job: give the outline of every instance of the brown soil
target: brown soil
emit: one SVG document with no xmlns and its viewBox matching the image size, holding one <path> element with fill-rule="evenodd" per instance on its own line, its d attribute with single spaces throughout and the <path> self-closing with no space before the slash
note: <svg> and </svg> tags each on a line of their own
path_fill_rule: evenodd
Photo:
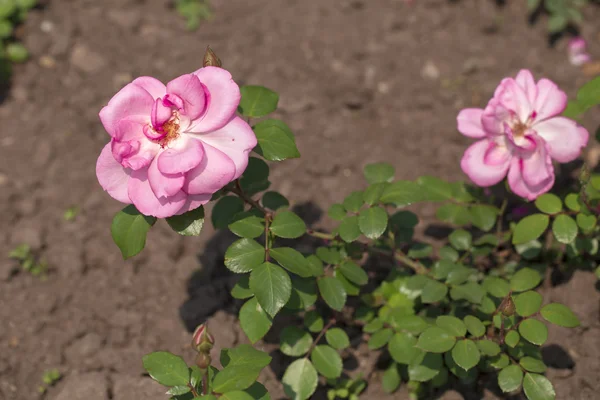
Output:
<svg viewBox="0 0 600 400">
<path fill-rule="evenodd" d="M 528 26 L 523 2 L 512 2 L 501 9 L 488 0 L 418 0 L 411 8 L 399 0 L 213 0 L 215 17 L 195 32 L 185 32 L 183 21 L 161 0 L 54 0 L 32 13 L 22 30 L 32 61 L 17 68 L 8 97 L 0 106 L 2 132 L 0 139 L 0 255 L 0 399 L 34 399 L 44 370 L 57 367 L 65 377 L 43 396 L 56 400 L 165 399 L 164 389 L 143 376 L 141 356 L 160 348 L 189 356 L 189 328 L 209 316 L 221 348 L 246 340 L 237 325 L 234 306 L 224 289 L 232 285 L 222 266 L 223 252 L 231 238 L 207 228 L 200 239 L 177 237 L 162 221 L 153 228 L 143 254 L 124 263 L 109 234 L 110 220 L 121 206 L 102 191 L 94 176 L 95 159 L 108 138 L 97 118 L 98 111 L 119 88 L 138 75 L 153 75 L 165 81 L 198 68 L 205 47 L 210 43 L 240 83 L 262 84 L 281 93 L 279 116 L 294 129 L 303 158 L 272 166 L 273 187 L 298 203 L 313 202 L 311 214 L 362 186 L 361 171 L 366 162 L 387 161 L 396 165 L 398 178 L 411 179 L 426 173 L 454 180 L 464 179 L 457 162 L 468 141 L 456 132 L 455 117 L 460 107 L 484 105 L 500 79 L 524 67 L 554 80 L 571 95 L 587 79 L 567 62 L 564 40 L 549 48 L 543 23 Z M 547 299 L 568 304 L 582 320 L 582 327 L 572 331 L 551 326 L 546 353 L 559 399 L 594 399 L 600 391 L 600 297 L 591 274 L 579 272 L 566 283 L 544 293 Z M 52 267 L 46 281 L 15 270 L 4 255 L 21 242 L 30 244 Z M 592 7 L 582 31 L 592 42 L 592 53 L 600 56 L 599 11 Z M 268 368 L 262 378 L 276 400 L 284 396 L 275 373 Z M 365 399 L 406 398 L 406 391 L 385 397 L 374 375 Z M 73 204 L 82 208 L 74 222 L 64 222 L 63 212 Z M 584 123 L 590 130 L 600 123 L 599 115 L 588 115 Z M 369 370 L 376 357 L 360 357 L 360 370 Z M 463 398 L 453 390 L 443 395 L 448 399 Z M 425 206 L 423 218 L 430 217 L 434 208 Z M 478 396 L 494 397 L 492 390 Z"/>
</svg>

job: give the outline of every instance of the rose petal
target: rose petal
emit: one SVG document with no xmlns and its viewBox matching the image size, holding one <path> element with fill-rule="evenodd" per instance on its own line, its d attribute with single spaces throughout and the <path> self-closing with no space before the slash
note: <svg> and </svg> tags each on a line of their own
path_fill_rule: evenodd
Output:
<svg viewBox="0 0 600 400">
<path fill-rule="evenodd" d="M 524 90 L 519 86 L 515 80 L 509 78 L 505 81 L 504 90 L 500 92 L 497 98 L 505 108 L 514 112 L 520 120 L 522 122 L 527 121 L 533 111 L 532 106 Z"/>
<path fill-rule="evenodd" d="M 514 193 L 529 200 L 535 200 L 540 195 L 550 190 L 554 183 L 554 174 L 553 169 L 551 175 L 546 181 L 541 181 L 538 185 L 532 186 L 527 184 L 523 176 L 523 160 L 518 157 L 513 157 L 509 168 L 508 177 L 509 186 Z"/>
<path fill-rule="evenodd" d="M 206 103 L 206 94 L 202 84 L 196 75 L 192 74 L 187 74 L 170 81 L 167 85 L 167 92 L 170 94 L 174 94 L 183 100 L 184 106 L 184 114 L 186 115 L 192 120 L 197 118 L 204 112 Z"/>
<path fill-rule="evenodd" d="M 477 142 L 470 146 L 465 152 L 461 161 L 461 168 L 476 185 L 484 187 L 491 186 L 501 181 L 506 175 L 511 155 L 505 147 L 498 146 L 494 141 L 485 139 Z M 486 160 L 491 163 L 486 163 Z"/>
<path fill-rule="evenodd" d="M 521 168 L 522 176 L 528 187 L 537 187 L 541 185 L 543 186 L 549 179 L 553 179 L 554 171 L 551 158 L 546 149 L 546 146 L 542 140 L 538 139 L 536 142 L 536 146 L 535 150 L 526 156 L 521 157 L 522 161 Z"/>
<path fill-rule="evenodd" d="M 537 83 L 538 93 L 534 104 L 534 108 L 537 114 L 535 121 L 541 121 L 560 114 L 564 111 L 567 105 L 567 96 L 565 92 L 561 91 L 555 83 L 547 79 L 542 79 Z"/>
<path fill-rule="evenodd" d="M 583 147 L 587 145 L 589 134 L 586 129 L 580 126 L 574 121 L 564 117 L 554 117 L 536 124 L 532 127 L 537 133 L 547 144 L 549 153 L 552 158 L 559 162 L 564 163 L 572 161 L 580 155 Z"/>
<path fill-rule="evenodd" d="M 185 203 L 183 207 L 174 215 L 180 215 L 193 210 L 209 202 L 213 194 L 202 194 L 200 195 L 188 195 Z"/>
<path fill-rule="evenodd" d="M 212 146 L 224 153 L 234 162 L 236 169 L 235 176 L 231 179 L 236 179 L 240 177 L 246 168 L 248 163 L 249 153 L 257 144 L 257 139 L 251 127 L 242 119 L 236 116 L 230 120 L 227 124 L 220 129 L 210 133 L 195 135 L 196 137 L 200 138 L 203 142 Z"/>
<path fill-rule="evenodd" d="M 127 189 L 131 171 L 125 169 L 113 157 L 110 142 L 103 149 L 97 161 L 96 168 L 96 174 L 99 182 L 102 187 L 110 196 L 119 201 L 126 204 L 131 204 Z"/>
<path fill-rule="evenodd" d="M 236 172 L 236 167 L 233 161 L 224 153 L 204 142 L 204 157 L 199 165 L 190 171 L 186 176 L 186 182 L 184 186 L 184 191 L 189 194 L 210 194 L 214 193 L 222 188 L 233 180 Z"/>
<path fill-rule="evenodd" d="M 122 164 L 123 159 L 127 158 L 133 155 L 138 151 L 140 147 L 140 141 L 121 142 L 114 139 L 111 142 L 111 149 L 113 157 L 117 162 Z"/>
<path fill-rule="evenodd" d="M 115 136 L 118 129 L 118 122 L 124 119 L 141 123 L 145 123 L 149 121 L 152 108 L 154 101 L 151 95 L 144 89 L 134 84 L 128 84 L 117 93 L 109 102 L 107 106 L 103 107 L 99 114 L 102 123 L 106 130 L 111 136 Z"/>
<path fill-rule="evenodd" d="M 166 93 L 166 86 L 162 82 L 152 77 L 144 76 L 135 79 L 132 83 L 146 90 L 153 98 L 153 99 L 157 99 L 163 97 Z"/>
<path fill-rule="evenodd" d="M 537 87 L 534 78 L 532 74 L 529 70 L 523 69 L 517 75 L 515 79 L 517 83 L 523 90 L 527 96 L 528 100 L 530 104 L 534 104 L 535 100 L 537 96 Z"/>
<path fill-rule="evenodd" d="M 163 125 L 165 123 L 170 119 L 173 113 L 172 109 L 169 107 L 164 105 L 162 99 L 158 98 L 155 102 L 152 109 L 151 116 L 151 120 L 152 126 L 156 129 L 160 129 Z"/>
<path fill-rule="evenodd" d="M 183 135 L 184 137 L 179 138 L 172 146 L 158 155 L 158 168 L 162 173 L 169 174 L 185 173 L 200 164 L 204 156 L 204 150 L 200 140 L 193 138 L 188 135 Z"/>
<path fill-rule="evenodd" d="M 482 114 L 481 120 L 484 131 L 491 135 L 503 135 L 505 123 L 509 120 L 511 116 L 509 110 L 504 107 L 498 99 L 492 97 Z"/>
<path fill-rule="evenodd" d="M 136 140 L 141 140 L 144 135 L 143 130 L 145 125 L 141 123 L 124 119 L 119 121 L 116 125 L 116 129 L 114 133 L 114 138 L 120 141 L 125 142 Z"/>
<path fill-rule="evenodd" d="M 151 188 L 148 178 L 148 169 L 142 169 L 132 172 L 128 187 L 128 191 L 129 197 L 138 210 L 145 215 L 154 216 L 158 218 L 166 218 L 176 214 L 186 202 L 186 194 L 182 191 L 177 192 L 174 196 L 168 197 L 157 198 Z"/>
<path fill-rule="evenodd" d="M 183 173 L 175 174 L 163 174 L 158 168 L 157 158 L 155 158 L 148 168 L 148 179 L 153 192 L 159 198 L 174 196 L 182 189 L 185 181 L 185 177 Z"/>
<path fill-rule="evenodd" d="M 200 69 L 194 73 L 205 87 L 207 92 L 206 105 L 206 111 L 198 120 L 193 122 L 191 131 L 196 132 L 209 132 L 221 128 L 230 121 L 235 114 L 241 97 L 240 91 L 238 86 L 233 80 L 231 75 L 227 70 L 216 67 L 209 66 Z"/>
<path fill-rule="evenodd" d="M 483 109 L 472 108 L 468 108 L 460 111 L 457 118 L 458 131 L 464 135 L 468 137 L 477 138 L 482 138 L 486 136 L 486 133 L 483 128 L 481 119 L 483 114 Z"/>
</svg>

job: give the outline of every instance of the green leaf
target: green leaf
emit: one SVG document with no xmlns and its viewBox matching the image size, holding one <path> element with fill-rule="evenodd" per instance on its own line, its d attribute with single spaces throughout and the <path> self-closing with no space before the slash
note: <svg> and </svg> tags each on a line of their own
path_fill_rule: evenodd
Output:
<svg viewBox="0 0 600 400">
<path fill-rule="evenodd" d="M 500 353 L 501 349 L 500 349 L 499 345 L 492 341 L 487 339 L 485 340 L 481 340 L 477 341 L 477 345 L 482 354 L 489 356 L 495 356 Z"/>
<path fill-rule="evenodd" d="M 409 258 L 414 258 L 416 259 L 425 258 L 429 256 L 433 253 L 433 249 L 431 245 L 423 243 L 414 243 L 416 244 L 412 245 L 407 254 Z"/>
<path fill-rule="evenodd" d="M 450 243 L 455 249 L 460 250 L 467 250 L 471 248 L 472 244 L 472 235 L 468 232 L 462 229 L 459 229 L 454 231 L 450 234 L 448 238 Z"/>
<path fill-rule="evenodd" d="M 430 201 L 443 201 L 451 199 L 453 196 L 453 189 L 451 184 L 439 178 L 431 176 L 422 176 L 417 179 L 417 183 L 421 186 L 423 193 L 422 192 L 423 200 Z"/>
<path fill-rule="evenodd" d="M 462 337 L 466 335 L 467 329 L 466 325 L 459 319 L 455 317 L 451 316 L 444 315 L 440 316 L 436 320 L 436 325 L 443 329 L 447 332 L 455 336 Z"/>
<path fill-rule="evenodd" d="M 414 315 L 406 315 L 403 313 L 395 313 L 390 316 L 390 325 L 395 329 L 401 331 L 406 331 L 412 334 L 418 334 L 425 330 L 429 325 L 422 317 Z"/>
<path fill-rule="evenodd" d="M 272 319 L 262 308 L 255 297 L 253 297 L 244 304 L 240 310 L 239 314 L 240 324 L 245 334 L 253 344 L 265 336 L 271 327 L 272 325 Z"/>
<path fill-rule="evenodd" d="M 450 350 L 454 345 L 456 341 L 455 337 L 444 329 L 437 327 L 429 327 L 420 336 L 417 343 L 417 347 L 426 351 L 434 353 L 442 353 Z"/>
<path fill-rule="evenodd" d="M 388 216 L 385 210 L 379 207 L 370 207 L 372 208 L 365 209 L 360 212 L 358 219 L 359 227 L 362 233 L 370 239 L 376 239 L 382 235 L 387 226 L 388 220 Z"/>
<path fill-rule="evenodd" d="M 470 208 L 471 220 L 473 225 L 481 230 L 486 232 L 492 229 L 496 223 L 497 216 L 499 211 L 496 207 L 485 205 L 475 205 Z"/>
<path fill-rule="evenodd" d="M 509 283 L 505 280 L 501 278 L 495 277 L 486 277 L 482 283 L 483 287 L 485 288 L 488 293 L 495 297 L 500 298 L 504 298 L 510 291 L 510 287 Z"/>
<path fill-rule="evenodd" d="M 258 123 L 253 128 L 255 134 L 257 138 L 260 154 L 266 159 L 270 161 L 280 161 L 292 158 L 299 158 L 300 154 L 297 148 L 293 134 L 287 125 L 283 122 L 279 120 L 269 119 Z"/>
<path fill-rule="evenodd" d="M 287 302 L 291 295 L 291 281 L 289 275 L 280 267 L 269 262 L 266 262 L 253 270 L 250 276 L 250 287 L 262 308 L 273 318 Z"/>
<path fill-rule="evenodd" d="M 405 181 L 401 180 L 390 184 L 384 191 L 380 199 L 381 202 L 388 204 L 394 204 L 398 207 L 403 207 L 422 200 L 422 187 L 416 183 L 411 181 Z"/>
<path fill-rule="evenodd" d="M 521 322 L 518 329 L 521 336 L 527 340 L 532 343 L 540 346 L 546 342 L 548 335 L 548 330 L 546 326 L 541 322 L 537 320 L 533 319 L 526 319 Z"/>
<path fill-rule="evenodd" d="M 264 247 L 254 240 L 243 238 L 233 243 L 226 251 L 224 261 L 225 266 L 234 273 L 243 273 L 251 271 L 262 264 L 265 258 L 265 252 Z"/>
<path fill-rule="evenodd" d="M 392 337 L 394 333 L 392 329 L 386 328 L 374 333 L 371 337 L 368 342 L 368 346 L 370 350 L 375 350 L 380 348 L 384 346 L 389 342 Z"/>
<path fill-rule="evenodd" d="M 344 349 L 350 346 L 349 338 L 345 331 L 339 328 L 332 328 L 327 331 L 325 335 L 328 344 L 332 347 L 339 350 Z"/>
<path fill-rule="evenodd" d="M 338 352 L 328 345 L 318 345 L 313 350 L 310 357 L 313 364 L 319 373 L 327 378 L 332 379 L 340 377 L 343 365 L 342 360 Z"/>
<path fill-rule="evenodd" d="M 186 385 L 181 385 L 183 386 L 173 386 L 165 393 L 170 395 L 175 396 L 183 395 L 190 392 L 191 388 L 190 387 Z"/>
<path fill-rule="evenodd" d="M 450 294 L 451 298 L 455 300 L 460 300 L 464 299 L 472 303 L 481 304 L 485 295 L 485 290 L 478 284 L 474 282 L 468 282 L 462 285 L 452 287 Z"/>
<path fill-rule="evenodd" d="M 542 373 L 546 371 L 546 366 L 543 361 L 533 357 L 526 356 L 519 360 L 519 364 L 526 370 L 530 372 L 538 373 Z"/>
<path fill-rule="evenodd" d="M 216 204 L 214 205 L 211 216 L 211 220 L 214 228 L 219 229 L 226 228 L 232 221 L 234 216 L 239 213 L 244 211 L 244 203 L 240 198 L 232 196 L 225 196 L 218 200 Z"/>
<path fill-rule="evenodd" d="M 448 273 L 448 275 L 446 279 L 446 283 L 455 285 L 460 284 L 466 281 L 468 278 L 476 272 L 471 268 L 467 268 L 461 265 L 456 265 L 456 267 Z"/>
<path fill-rule="evenodd" d="M 407 243 L 411 241 L 414 234 L 414 228 L 418 225 L 419 221 L 417 215 L 409 211 L 399 211 L 390 217 L 390 230 L 396 234 L 396 243 Z"/>
<path fill-rule="evenodd" d="M 313 279 L 294 278 L 292 281 L 292 292 L 290 298 L 284 307 L 295 310 L 304 310 L 313 305 L 318 299 L 316 281 Z"/>
<path fill-rule="evenodd" d="M 517 390 L 521 385 L 523 381 L 523 373 L 521 369 L 518 365 L 511 365 L 501 370 L 498 376 L 498 383 L 500 387 L 503 392 L 512 392 Z"/>
<path fill-rule="evenodd" d="M 255 382 L 259 375 L 261 368 L 251 368 L 247 365 L 241 366 L 230 366 L 226 367 L 217 373 L 213 381 L 213 391 L 217 393 L 224 393 L 234 391 L 243 390 L 251 386 Z"/>
<path fill-rule="evenodd" d="M 238 108 L 241 114 L 247 117 L 262 117 L 276 110 L 279 98 L 279 96 L 276 92 L 261 86 L 251 86 L 247 85 L 240 88 L 241 96 L 240 102 Z"/>
<path fill-rule="evenodd" d="M 286 326 L 282 331 L 280 335 L 280 351 L 289 356 L 297 357 L 302 356 L 308 352 L 313 342 L 312 336 L 307 332 L 294 326 Z"/>
<path fill-rule="evenodd" d="M 256 349 L 252 346 L 248 344 L 241 344 L 236 347 L 227 349 L 222 349 L 220 355 L 220 361 L 223 367 L 238 366 L 243 366 L 249 368 L 261 369 L 269 365 L 272 359 L 267 353 Z"/>
<path fill-rule="evenodd" d="M 319 332 L 323 329 L 324 325 L 324 321 L 317 311 L 313 310 L 306 312 L 304 319 L 304 324 L 310 332 Z"/>
<path fill-rule="evenodd" d="M 372 164 L 369 164 L 364 167 L 364 175 L 366 179 L 369 184 L 374 184 L 378 183 L 389 182 L 393 179 L 394 175 L 394 168 L 391 164 L 385 163 L 376 163 Z"/>
<path fill-rule="evenodd" d="M 355 263 L 351 261 L 344 261 L 339 268 L 343 275 L 350 281 L 358 285 L 365 285 L 368 281 L 368 276 L 364 269 L 363 269 Z"/>
<path fill-rule="evenodd" d="M 568 23 L 568 20 L 564 15 L 560 14 L 551 14 L 548 19 L 548 32 L 552 34 L 555 33 L 559 32 L 563 30 L 567 27 Z"/>
<path fill-rule="evenodd" d="M 329 217 L 335 220 L 339 221 L 343 220 L 346 216 L 347 214 L 346 210 L 342 204 L 334 204 L 329 208 L 327 213 Z"/>
<path fill-rule="evenodd" d="M 521 244 L 515 246 L 517 253 L 525 259 L 529 260 L 537 258 L 541 253 L 543 246 L 539 240 L 532 240 L 532 241 Z"/>
<path fill-rule="evenodd" d="M 347 216 L 343 218 L 341 223 L 338 229 L 340 237 L 346 242 L 349 243 L 354 241 L 360 237 L 361 233 L 359 226 L 359 217 L 353 215 L 351 216 Z"/>
<path fill-rule="evenodd" d="M 323 275 L 324 272 L 323 263 L 316 255 L 312 254 L 305 258 L 306 259 L 312 271 L 312 275 L 314 276 L 318 276 Z"/>
<path fill-rule="evenodd" d="M 527 7 L 529 12 L 535 11 L 539 6 L 542 0 L 527 0 Z"/>
<path fill-rule="evenodd" d="M 540 214 L 533 214 L 524 218 L 518 222 L 514 229 L 512 241 L 514 245 L 525 243 L 538 238 L 544 233 L 548 226 L 550 220 L 548 215 Z"/>
<path fill-rule="evenodd" d="M 273 248 L 269 250 L 269 254 L 283 267 L 289 271 L 299 276 L 304 278 L 312 276 L 314 271 L 309 263 L 301 253 L 294 249 L 286 247 L 281 247 L 277 248 Z"/>
<path fill-rule="evenodd" d="M 554 389 L 550 381 L 545 377 L 543 375 L 531 373 L 527 373 L 523 381 L 523 388 L 526 395 L 529 400 L 554 400 L 556 396 Z"/>
<path fill-rule="evenodd" d="M 447 203 L 440 206 L 436 211 L 436 218 L 441 221 L 453 224 L 459 226 L 463 226 L 471 222 L 471 215 L 467 206 L 459 204 L 451 203 Z"/>
<path fill-rule="evenodd" d="M 580 322 L 577 316 L 566 306 L 562 304 L 556 303 L 548 304 L 541 309 L 541 316 L 547 321 L 556 325 L 564 327 L 571 328 L 579 326 Z"/>
<path fill-rule="evenodd" d="M 589 233 L 596 227 L 597 221 L 597 217 L 594 215 L 586 215 L 582 213 L 578 214 L 577 213 L 576 220 L 577 224 L 581 230 L 585 233 Z"/>
<path fill-rule="evenodd" d="M 562 203 L 561 199 L 557 196 L 553 194 L 549 193 L 545 193 L 537 198 L 535 202 L 536 207 L 542 212 L 547 214 L 551 214 L 551 215 L 559 213 L 562 209 Z"/>
<path fill-rule="evenodd" d="M 333 277 L 324 277 L 319 279 L 317 283 L 321 295 L 329 307 L 337 311 L 341 311 L 345 304 L 347 295 L 341 282 Z"/>
<path fill-rule="evenodd" d="M 432 379 L 442 370 L 443 366 L 443 360 L 441 354 L 425 353 L 423 357 L 421 362 L 410 365 L 409 364 L 408 371 L 410 381 L 424 382 L 428 381 Z"/>
<path fill-rule="evenodd" d="M 253 239 L 258 237 L 264 234 L 265 227 L 264 226 L 264 219 L 257 216 L 249 212 L 245 212 L 239 214 L 234 217 L 233 222 L 229 225 L 229 229 L 238 236 L 245 238 Z"/>
<path fill-rule="evenodd" d="M 21 63 L 26 61 L 29 57 L 29 53 L 23 44 L 16 42 L 8 43 L 5 48 L 5 54 L 7 59 L 14 63 Z"/>
<path fill-rule="evenodd" d="M 449 246 L 443 246 L 439 251 L 439 255 L 440 259 L 455 262 L 459 259 L 459 254 L 456 250 Z"/>
<path fill-rule="evenodd" d="M 268 165 L 264 160 L 254 157 L 249 157 L 248 164 L 240 180 L 240 184 L 245 194 L 250 196 L 267 189 L 270 185 L 269 178 L 268 180 L 270 170 Z"/>
<path fill-rule="evenodd" d="M 539 272 L 531 268 L 525 267 L 516 272 L 513 276 L 510 281 L 511 289 L 516 292 L 521 292 L 529 290 L 534 288 L 541 282 L 542 278 Z"/>
<path fill-rule="evenodd" d="M 520 340 L 520 335 L 515 331 L 510 331 L 506 334 L 505 338 L 505 342 L 508 346 L 513 348 L 517 345 Z"/>
<path fill-rule="evenodd" d="M 304 400 L 309 398 L 315 391 L 318 383 L 318 375 L 316 370 L 311 361 L 305 358 L 301 358 L 289 365 L 283 376 L 282 381 L 286 395 L 290 397 L 293 400 Z"/>
<path fill-rule="evenodd" d="M 421 293 L 421 299 L 423 303 L 428 304 L 435 303 L 443 300 L 446 296 L 448 292 L 448 287 L 444 284 L 440 282 L 434 280 L 430 280 L 423 289 Z"/>
<path fill-rule="evenodd" d="M 190 372 L 188 366 L 182 358 L 171 353 L 170 352 L 159 352 L 155 352 L 145 355 L 142 359 L 144 367 L 151 377 L 159 383 L 166 386 L 187 386 L 190 378 Z"/>
<path fill-rule="evenodd" d="M 395 363 L 391 363 L 387 370 L 384 373 L 382 380 L 382 387 L 386 393 L 392 393 L 397 390 L 401 382 L 401 377 L 397 366 Z"/>
<path fill-rule="evenodd" d="M 165 219 L 172 229 L 179 234 L 185 236 L 199 236 L 201 232 L 204 222 L 204 208 L 201 206 L 193 210 L 180 215 L 173 216 Z"/>
<path fill-rule="evenodd" d="M 386 183 L 375 183 L 377 184 L 370 185 L 364 192 L 363 198 L 365 203 L 370 206 L 377 204 L 379 200 L 384 191 L 388 184 Z"/>
<path fill-rule="evenodd" d="M 556 216 L 553 222 L 552 226 L 552 230 L 555 237 L 559 242 L 567 244 L 573 242 L 577 236 L 578 230 L 577 223 L 570 216 L 563 214 Z"/>
<path fill-rule="evenodd" d="M 579 114 L 581 114 L 585 112 L 592 107 L 596 105 L 600 104 L 600 77 L 596 77 L 582 86 L 579 90 L 577 94 L 577 102 Z"/>
<path fill-rule="evenodd" d="M 254 400 L 252 396 L 246 392 L 245 391 L 241 391 L 237 390 L 239 391 L 233 391 L 225 393 L 223 395 L 218 398 L 221 400 Z"/>
<path fill-rule="evenodd" d="M 271 400 L 271 397 L 267 391 L 267 389 L 261 383 L 257 382 L 256 382 L 244 391 L 249 394 L 251 395 L 253 400 Z"/>
<path fill-rule="evenodd" d="M 270 227 L 271 232 L 277 236 L 290 239 L 297 238 L 305 234 L 306 232 L 306 225 L 302 219 L 294 213 L 290 211 L 284 211 L 275 215 L 275 216 Z"/>
<path fill-rule="evenodd" d="M 480 337 L 484 335 L 486 330 L 484 325 L 477 317 L 470 315 L 466 315 L 463 320 L 466 327 L 469 333 L 474 337 Z"/>
<path fill-rule="evenodd" d="M 124 209 L 117 213 L 113 219 L 111 227 L 111 232 L 113 240 L 120 250 L 124 259 L 132 257 L 142 251 L 145 245 L 147 233 L 156 221 L 156 217 L 146 216 L 142 214 L 132 205 L 128 205 Z"/>
<path fill-rule="evenodd" d="M 565 198 L 565 205 L 572 211 L 580 212 L 581 208 L 581 207 L 579 199 L 579 195 L 575 193 L 569 193 Z"/>
<path fill-rule="evenodd" d="M 350 212 L 358 212 L 364 203 L 363 193 L 359 191 L 353 192 L 344 199 L 343 204 L 346 210 Z"/>
<path fill-rule="evenodd" d="M 287 208 L 290 204 L 288 200 L 281 194 L 277 192 L 273 191 L 269 191 L 264 193 L 261 201 L 264 207 L 268 208 L 274 211 L 276 211 L 282 208 Z"/>
<path fill-rule="evenodd" d="M 534 314 L 539 311 L 542 304 L 543 298 L 539 293 L 532 291 L 527 291 L 513 297 L 514 302 L 516 307 L 517 314 L 523 317 L 528 317 Z"/>
<path fill-rule="evenodd" d="M 453 348 L 452 351 L 452 356 L 457 365 L 465 370 L 469 370 L 479 363 L 480 357 L 480 353 L 478 348 L 476 344 L 471 340 L 466 339 L 462 340 L 459 340 Z"/>
<path fill-rule="evenodd" d="M 388 350 L 396 363 L 409 365 L 414 363 L 418 358 L 422 356 L 423 351 L 417 347 L 415 347 L 417 343 L 417 339 L 409 333 L 404 332 L 400 332 L 393 335 L 388 344 Z"/>
<path fill-rule="evenodd" d="M 234 287 L 232 288 L 231 293 L 232 297 L 239 299 L 246 299 L 255 295 L 252 292 L 249 287 L 249 275 L 245 274 L 240 277 Z"/>
</svg>

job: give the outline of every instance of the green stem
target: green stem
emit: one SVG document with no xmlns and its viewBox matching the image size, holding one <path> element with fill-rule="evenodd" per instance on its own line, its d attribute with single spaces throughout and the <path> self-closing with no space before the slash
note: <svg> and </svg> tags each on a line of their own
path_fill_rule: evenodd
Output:
<svg viewBox="0 0 600 400">
<path fill-rule="evenodd" d="M 310 357 L 311 353 L 328 330 L 336 323 L 336 319 L 332 318 L 328 323 L 321 331 L 310 347 L 305 357 L 306 358 Z"/>
</svg>

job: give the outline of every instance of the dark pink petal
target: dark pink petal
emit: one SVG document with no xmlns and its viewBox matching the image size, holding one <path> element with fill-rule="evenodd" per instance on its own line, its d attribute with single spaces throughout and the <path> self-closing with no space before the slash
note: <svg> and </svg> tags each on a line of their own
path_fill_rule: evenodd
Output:
<svg viewBox="0 0 600 400">
<path fill-rule="evenodd" d="M 103 149 L 97 161 L 96 168 L 96 174 L 99 182 L 102 187 L 110 196 L 119 201 L 126 204 L 131 204 L 127 189 L 131 171 L 124 168 L 113 158 L 110 142 Z"/>
<path fill-rule="evenodd" d="M 178 110 L 184 111 L 185 104 L 183 99 L 179 96 L 173 93 L 168 93 L 165 96 L 163 101 L 166 106 L 172 107 Z"/>
<path fill-rule="evenodd" d="M 155 130 L 152 126 L 146 124 L 143 128 L 143 132 L 146 137 L 152 141 L 157 141 L 165 137 L 167 132 Z"/>
<path fill-rule="evenodd" d="M 568 101 L 566 93 L 560 90 L 556 84 L 547 79 L 543 78 L 537 83 L 538 93 L 536 100 L 534 104 L 534 108 L 537 114 L 535 120 L 538 121 L 544 120 L 560 114 L 565 110 Z"/>
<path fill-rule="evenodd" d="M 186 182 L 184 186 L 184 191 L 189 194 L 212 194 L 224 187 L 234 179 L 236 168 L 234 162 L 224 153 L 205 143 L 204 148 L 205 153 L 201 163 L 195 168 L 188 172 L 186 176 Z"/>
<path fill-rule="evenodd" d="M 182 189 L 185 181 L 185 177 L 183 173 L 175 174 L 164 174 L 159 171 L 157 158 L 155 158 L 148 168 L 148 177 L 150 185 L 156 197 L 160 198 L 173 196 Z"/>
<path fill-rule="evenodd" d="M 500 182 L 506 175 L 510 161 L 511 155 L 505 147 L 498 146 L 493 140 L 484 139 L 476 142 L 466 150 L 461 161 L 461 168 L 469 177 L 473 182 L 479 186 L 486 187 L 494 185 Z"/>
<path fill-rule="evenodd" d="M 564 117 L 554 117 L 535 124 L 533 128 L 537 133 L 547 144 L 549 153 L 552 158 L 559 162 L 564 163 L 572 161 L 580 155 L 582 150 L 587 144 L 589 138 L 589 134 L 587 130 L 579 125 L 574 121 Z"/>
<path fill-rule="evenodd" d="M 103 107 L 99 114 L 101 120 L 106 130 L 111 136 L 115 136 L 118 129 L 118 122 L 124 119 L 141 123 L 147 123 L 150 119 L 150 115 L 154 101 L 151 95 L 144 89 L 136 85 L 131 83 L 120 90 L 109 102 L 107 106 Z"/>
<path fill-rule="evenodd" d="M 175 95 L 182 99 L 184 104 L 184 114 L 188 116 L 191 120 L 197 119 L 205 110 L 206 102 L 206 94 L 202 84 L 196 75 L 192 74 L 189 74 L 178 77 L 167 84 L 167 93 Z"/>
<path fill-rule="evenodd" d="M 537 87 L 534 78 L 532 74 L 529 70 L 523 69 L 516 76 L 515 80 L 522 89 L 526 93 L 528 100 L 530 104 L 534 104 L 535 100 L 537 96 Z"/>
<path fill-rule="evenodd" d="M 231 74 L 226 70 L 218 67 L 209 66 L 200 69 L 194 73 L 206 88 L 207 92 L 206 112 L 196 121 L 191 122 L 194 128 L 190 131 L 197 132 L 209 132 L 221 128 L 230 121 L 235 114 L 241 97 L 239 87 L 233 80 Z"/>
<path fill-rule="evenodd" d="M 468 108 L 460 111 L 457 118 L 458 131 L 464 135 L 469 137 L 476 138 L 482 138 L 486 136 L 486 133 L 483 128 L 481 119 L 483 114 L 483 109 L 473 108 Z"/>
<path fill-rule="evenodd" d="M 200 195 L 188 195 L 185 203 L 183 207 L 175 215 L 180 215 L 193 210 L 209 202 L 213 194 L 202 194 Z"/>
<path fill-rule="evenodd" d="M 181 190 L 174 195 L 167 198 L 163 197 L 159 199 L 155 195 L 151 187 L 149 182 L 147 169 L 141 169 L 132 173 L 128 186 L 128 191 L 129 197 L 138 210 L 145 215 L 154 216 L 158 218 L 166 218 L 176 214 L 186 202 L 186 194 Z"/>
<path fill-rule="evenodd" d="M 152 125 L 155 129 L 160 129 L 163 125 L 165 123 L 171 118 L 173 113 L 172 109 L 168 106 L 164 106 L 162 99 L 156 99 L 152 109 L 151 117 L 151 121 Z"/>
<path fill-rule="evenodd" d="M 165 174 L 172 174 L 185 173 L 200 164 L 204 156 L 204 149 L 200 140 L 188 137 L 179 138 L 174 147 L 166 149 L 158 157 L 158 169 Z"/>
<path fill-rule="evenodd" d="M 509 168 L 508 177 L 509 186 L 514 193 L 529 200 L 535 200 L 540 195 L 550 190 L 554 183 L 554 171 L 547 179 L 542 181 L 538 184 L 533 186 L 528 185 L 523 176 L 524 163 L 522 159 L 518 157 L 513 157 Z"/>
<path fill-rule="evenodd" d="M 160 81 L 152 77 L 144 76 L 135 79 L 132 83 L 146 90 L 153 98 L 153 99 L 157 99 L 163 97 L 166 93 L 166 86 Z"/>
<path fill-rule="evenodd" d="M 256 146 L 257 140 L 252 128 L 242 119 L 236 116 L 229 121 L 225 126 L 218 130 L 207 134 L 195 135 L 205 143 L 211 145 L 225 154 L 234 162 L 236 169 L 233 179 L 239 178 L 247 167 L 249 155 L 250 151 Z"/>
</svg>

